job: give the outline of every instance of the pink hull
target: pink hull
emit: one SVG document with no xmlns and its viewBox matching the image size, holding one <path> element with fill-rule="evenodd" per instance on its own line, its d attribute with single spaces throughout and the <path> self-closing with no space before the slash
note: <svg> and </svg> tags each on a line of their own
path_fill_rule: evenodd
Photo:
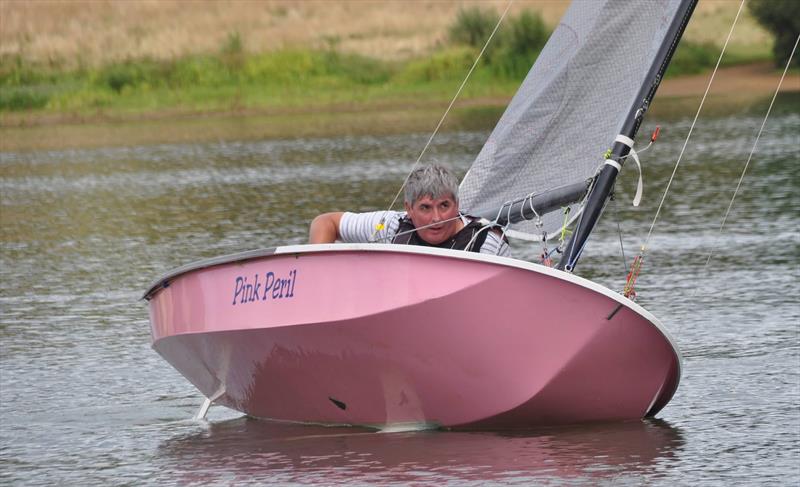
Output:
<svg viewBox="0 0 800 487">
<path fill-rule="evenodd" d="M 284 246 L 271 253 L 238 256 L 174 273 L 148 292 L 154 348 L 206 396 L 251 416 L 293 421 L 385 427 L 413 425 L 508 427 L 641 418 L 659 411 L 672 397 L 680 378 L 680 358 L 668 336 L 649 313 L 619 295 L 578 277 L 516 260 L 409 246 L 375 245 Z"/>
</svg>

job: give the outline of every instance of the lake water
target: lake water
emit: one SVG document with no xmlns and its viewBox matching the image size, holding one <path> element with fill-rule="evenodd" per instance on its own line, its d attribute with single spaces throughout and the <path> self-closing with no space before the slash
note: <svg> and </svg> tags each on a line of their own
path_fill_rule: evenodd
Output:
<svg viewBox="0 0 800 487">
<path fill-rule="evenodd" d="M 723 233 L 717 231 L 763 116 L 765 105 L 723 116 L 701 118 L 654 231 L 638 286 L 639 300 L 671 330 L 684 356 L 684 376 L 674 399 L 654 420 L 504 432 L 458 432 L 430 431 L 387 434 L 358 429 L 289 425 L 249 419 L 220 407 L 212 407 L 206 422 L 190 419 L 202 402 L 198 392 L 151 349 L 147 309 L 140 296 L 152 279 L 174 267 L 203 258 L 257 248 L 304 242 L 309 220 L 319 212 L 336 209 L 369 210 L 387 206 L 429 134 L 215 143 L 1 154 L 2 281 L 0 285 L 0 483 L 35 485 L 192 484 L 421 483 L 461 485 L 512 484 L 716 485 L 766 483 L 797 485 L 800 481 L 800 197 L 800 104 L 796 96 L 782 98 L 770 119 Z M 662 138 L 644 155 L 645 199 L 640 209 L 631 208 L 636 171 L 624 173 L 615 203 L 610 204 L 578 267 L 578 273 L 619 291 L 625 279 L 618 227 L 628 263 L 643 240 L 692 120 L 688 116 L 648 121 L 643 131 L 662 123 Z M 489 133 L 485 131 L 440 134 L 426 157 L 465 171 Z M 532 259 L 538 247 L 515 247 L 516 256 Z"/>
</svg>

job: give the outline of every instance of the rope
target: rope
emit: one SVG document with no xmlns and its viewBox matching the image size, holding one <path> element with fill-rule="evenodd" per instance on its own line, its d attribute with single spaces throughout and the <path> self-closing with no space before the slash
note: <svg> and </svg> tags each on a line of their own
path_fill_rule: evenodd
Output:
<svg viewBox="0 0 800 487">
<path fill-rule="evenodd" d="M 641 254 L 636 256 L 626 279 L 626 284 L 623 290 L 623 295 L 627 298 L 633 300 L 636 298 L 635 283 L 639 275 L 644 258 L 643 254 Z"/>
<path fill-rule="evenodd" d="M 746 173 L 761 136 L 764 128 L 787 72 L 800 40 L 800 34 L 795 42 L 794 46 L 792 50 L 775 92 L 773 96 L 749 154 L 745 165 L 739 179 L 733 195 L 730 201 L 719 228 L 715 240 L 718 240 L 722 232 Z M 713 245 L 707 257 L 703 270 L 705 270 L 711 259 L 713 251 Z"/>
<path fill-rule="evenodd" d="M 568 235 L 573 232 L 569 232 L 567 228 L 569 224 L 569 216 L 571 209 L 570 205 L 566 207 L 564 207 L 564 220 L 560 232 L 559 243 L 559 247 L 563 246 L 565 242 Z"/>
<path fill-rule="evenodd" d="M 627 259 L 626 258 L 624 248 L 622 233 L 620 222 L 618 209 L 617 204 L 615 199 L 614 201 L 614 214 L 616 222 L 617 227 L 620 246 L 622 260 L 624 271 L 628 273 Z"/>
<path fill-rule="evenodd" d="M 474 232 L 471 238 L 465 248 L 465 249 L 469 249 L 473 246 L 481 232 L 485 231 L 489 232 L 487 231 L 498 226 L 490 224 L 483 227 Z M 498 253 L 502 245 L 502 240 L 501 243 L 498 247 Z"/>
<path fill-rule="evenodd" d="M 769 105 L 750 152 L 737 184 L 718 230 L 717 234 L 714 239 L 714 243 L 718 242 L 721 236 L 724 227 L 747 171 L 753 155 L 755 153 L 758 143 L 782 84 L 787 73 L 796 50 L 800 41 L 800 34 L 796 40 L 774 94 Z M 712 245 L 700 275 L 704 274 L 710 262 L 713 252 L 714 245 Z M 682 320 L 675 337 L 681 334 L 684 322 Z M 698 287 L 694 286 L 690 299 L 693 299 L 697 293 Z"/>
<path fill-rule="evenodd" d="M 707 86 L 688 133 L 662 197 L 642 248 L 642 253 L 644 253 L 651 237 L 652 232 L 672 183 L 685 151 L 701 111 L 710 89 L 735 27 L 745 4 L 745 0 L 742 0 L 738 11 L 729 31 L 729 32 Z"/>
<path fill-rule="evenodd" d="M 745 4 L 745 0 L 741 0 L 739 8 L 731 26 L 726 39 L 708 83 L 685 140 L 663 194 L 645 240 L 641 247 L 640 251 L 631 267 L 631 272 L 626 280 L 626 284 L 624 292 L 627 295 L 635 296 L 634 284 L 644 258 L 653 230 L 679 166 L 684 154 L 712 84 L 741 13 Z M 632 273 L 636 266 L 636 274 Z"/>
<path fill-rule="evenodd" d="M 370 242 L 388 241 L 389 239 L 393 239 L 397 237 L 411 233 L 434 226 L 446 223 L 463 218 L 462 217 L 462 214 L 460 213 L 454 217 L 440 221 L 434 222 L 420 227 L 416 227 L 407 231 L 399 232 L 391 236 L 384 236 L 376 238 L 374 232 Z"/>
<path fill-rule="evenodd" d="M 421 160 L 454 104 L 472 74 L 508 12 L 514 0 L 509 0 L 508 4 L 472 65 L 454 96 L 416 160 L 387 209 L 384 215 L 374 231 L 373 239 L 376 233 L 384 228 L 386 214 L 394 206 L 407 183 L 408 179 Z"/>
</svg>

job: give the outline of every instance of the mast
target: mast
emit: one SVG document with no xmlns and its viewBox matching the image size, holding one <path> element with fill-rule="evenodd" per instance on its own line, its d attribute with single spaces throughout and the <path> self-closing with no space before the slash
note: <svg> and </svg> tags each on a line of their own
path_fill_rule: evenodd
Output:
<svg viewBox="0 0 800 487">
<path fill-rule="evenodd" d="M 567 245 L 563 256 L 556 268 L 573 272 L 585 244 L 599 218 L 621 168 L 625 157 L 629 154 L 631 147 L 623 142 L 615 141 L 606 164 L 597 176 L 573 235 Z M 696 5 L 697 0 L 683 0 L 670 26 L 665 39 L 651 66 L 644 83 L 626 117 L 620 133 L 630 140 L 634 139 L 649 105 L 653 98 Z"/>
</svg>

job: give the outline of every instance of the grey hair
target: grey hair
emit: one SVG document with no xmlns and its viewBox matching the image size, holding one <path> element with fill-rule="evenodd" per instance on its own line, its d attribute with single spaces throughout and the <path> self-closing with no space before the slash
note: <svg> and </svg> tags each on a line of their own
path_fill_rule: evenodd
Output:
<svg viewBox="0 0 800 487">
<path fill-rule="evenodd" d="M 405 202 L 411 205 L 422 197 L 429 196 L 434 199 L 452 196 L 455 202 L 458 203 L 458 181 L 454 174 L 446 167 L 434 164 L 426 164 L 415 169 L 410 173 L 405 186 L 404 196 Z"/>
</svg>

